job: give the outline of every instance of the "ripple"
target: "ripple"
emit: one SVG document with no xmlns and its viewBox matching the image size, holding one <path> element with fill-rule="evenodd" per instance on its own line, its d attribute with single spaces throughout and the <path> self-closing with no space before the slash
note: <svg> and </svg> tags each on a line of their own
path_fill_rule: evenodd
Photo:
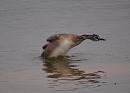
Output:
<svg viewBox="0 0 130 93">
<path fill-rule="evenodd" d="M 84 87 L 97 87 L 101 86 L 103 81 L 102 80 L 103 76 L 104 77 L 106 73 L 103 71 L 87 72 L 83 70 L 82 70 L 74 63 L 77 62 L 85 61 L 87 59 L 83 60 L 84 59 L 78 59 L 78 57 L 76 56 L 72 56 L 68 57 L 68 56 L 66 57 L 50 59 L 43 60 L 43 72 L 44 70 L 47 74 L 47 77 L 49 81 L 48 82 L 48 88 L 52 88 L 56 90 L 57 91 L 71 91 L 83 88 Z"/>
</svg>

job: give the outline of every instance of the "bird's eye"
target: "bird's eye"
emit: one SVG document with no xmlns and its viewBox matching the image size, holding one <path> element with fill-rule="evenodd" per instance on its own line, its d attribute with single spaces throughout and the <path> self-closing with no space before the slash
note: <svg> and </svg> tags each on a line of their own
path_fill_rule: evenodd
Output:
<svg viewBox="0 0 130 93">
<path fill-rule="evenodd" d="M 85 37 L 81 36 L 78 36 L 80 37 L 77 39 L 81 40 Z"/>
<path fill-rule="evenodd" d="M 79 39 L 83 39 L 82 35 L 81 37 L 80 35 Z"/>
<path fill-rule="evenodd" d="M 99 40 L 99 36 L 97 35 L 93 35 L 93 37 L 92 37 L 94 41 L 98 41 Z"/>
<path fill-rule="evenodd" d="M 100 38 L 98 36 L 94 36 L 95 40 L 96 39 Z"/>
</svg>

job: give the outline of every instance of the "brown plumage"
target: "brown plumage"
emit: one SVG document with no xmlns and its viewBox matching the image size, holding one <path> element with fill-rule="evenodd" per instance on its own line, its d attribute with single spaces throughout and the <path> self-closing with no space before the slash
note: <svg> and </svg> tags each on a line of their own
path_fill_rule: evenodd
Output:
<svg viewBox="0 0 130 93">
<path fill-rule="evenodd" d="M 102 38 L 101 39 L 98 35 L 92 34 L 94 35 L 83 35 L 67 34 L 55 34 L 57 35 L 50 36 L 47 40 L 48 43 L 43 46 L 43 50 L 44 50 L 42 54 L 43 57 L 47 58 L 52 57 L 65 56 L 66 53 L 72 48 L 78 45 L 83 41 L 87 39 L 89 39 L 93 41 L 106 40 Z"/>
</svg>

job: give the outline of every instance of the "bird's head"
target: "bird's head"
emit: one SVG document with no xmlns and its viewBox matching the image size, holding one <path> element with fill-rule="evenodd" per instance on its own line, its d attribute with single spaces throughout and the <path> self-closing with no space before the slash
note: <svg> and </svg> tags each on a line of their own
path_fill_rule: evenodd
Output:
<svg viewBox="0 0 130 93">
<path fill-rule="evenodd" d="M 94 34 L 92 35 L 81 35 L 80 38 L 82 41 L 88 39 L 89 39 L 93 41 L 102 41 L 100 40 L 105 41 L 107 40 L 102 38 L 98 35 Z"/>
</svg>

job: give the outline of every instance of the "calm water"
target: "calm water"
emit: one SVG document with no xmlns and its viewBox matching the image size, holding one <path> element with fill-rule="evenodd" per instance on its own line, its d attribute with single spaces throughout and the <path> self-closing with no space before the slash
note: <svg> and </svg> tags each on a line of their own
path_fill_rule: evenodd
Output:
<svg viewBox="0 0 130 93">
<path fill-rule="evenodd" d="M 130 93 L 130 0 L 0 0 L 0 93 Z M 102 37 L 108 40 L 104 42 L 99 42 L 85 41 L 80 45 L 71 50 L 67 55 L 71 56 L 64 59 L 54 60 L 43 60 L 39 57 L 42 52 L 42 45 L 47 42 L 45 41 L 48 36 L 55 34 L 56 33 L 66 33 L 85 34 L 83 33 L 92 34 L 98 34 Z"/>
</svg>

